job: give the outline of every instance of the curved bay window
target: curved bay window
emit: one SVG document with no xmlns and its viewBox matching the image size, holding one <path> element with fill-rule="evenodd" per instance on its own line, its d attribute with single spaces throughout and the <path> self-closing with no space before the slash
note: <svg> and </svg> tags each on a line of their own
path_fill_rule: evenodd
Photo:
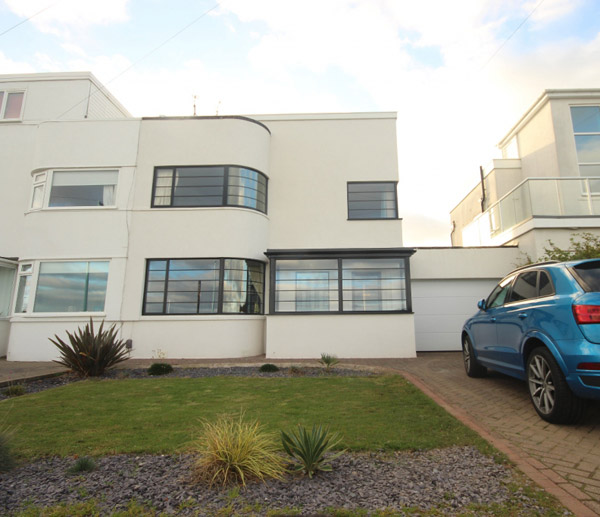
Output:
<svg viewBox="0 0 600 517">
<path fill-rule="evenodd" d="M 148 259 L 147 263 L 143 315 L 195 314 L 264 314 L 264 284 L 265 264 L 257 261 L 241 259 L 219 258 L 200 258 L 196 259 Z"/>
<path fill-rule="evenodd" d="M 154 173 L 152 208 L 183 207 L 202 207 L 233 206 L 250 208 L 267 213 L 267 177 L 260 172 L 249 168 L 234 166 L 187 166 L 185 167 L 156 167 Z"/>
</svg>

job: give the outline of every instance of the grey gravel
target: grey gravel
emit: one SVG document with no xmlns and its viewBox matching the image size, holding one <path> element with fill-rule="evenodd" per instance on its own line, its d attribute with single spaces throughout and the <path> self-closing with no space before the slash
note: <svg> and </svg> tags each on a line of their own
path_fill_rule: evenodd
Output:
<svg viewBox="0 0 600 517">
<path fill-rule="evenodd" d="M 43 506 L 84 501 L 92 498 L 97 500 L 104 515 L 125 508 L 132 499 L 167 514 L 188 515 L 207 515 L 229 506 L 237 515 L 253 504 L 253 511 L 260 515 L 274 509 L 299 508 L 302 515 L 312 515 L 332 507 L 351 509 L 390 509 L 399 511 L 407 507 L 427 509 L 442 505 L 446 514 L 453 514 L 473 503 L 506 503 L 514 494 L 505 486 L 513 477 L 512 471 L 471 447 L 453 447 L 445 449 L 423 452 L 345 454 L 333 462 L 333 472 L 319 473 L 311 479 L 305 476 L 290 475 L 286 480 L 249 484 L 237 494 L 235 490 L 192 485 L 189 480 L 192 456 L 148 455 L 120 455 L 98 458 L 96 470 L 74 475 L 66 473 L 76 460 L 72 458 L 50 458 L 37 460 L 0 476 L 0 513 L 10 515 L 25 503 Z M 535 501 L 521 494 L 520 506 L 525 516 L 538 511 Z"/>
</svg>

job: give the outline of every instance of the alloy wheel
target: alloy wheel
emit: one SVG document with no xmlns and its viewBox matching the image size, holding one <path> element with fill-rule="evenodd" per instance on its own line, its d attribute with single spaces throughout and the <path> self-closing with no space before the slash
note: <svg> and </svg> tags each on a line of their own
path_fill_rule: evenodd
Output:
<svg viewBox="0 0 600 517">
<path fill-rule="evenodd" d="M 533 402 L 538 410 L 545 415 L 550 414 L 554 408 L 555 402 L 555 386 L 550 366 L 543 356 L 536 354 L 532 359 L 529 365 L 528 376 L 528 382 L 531 395 Z"/>
</svg>

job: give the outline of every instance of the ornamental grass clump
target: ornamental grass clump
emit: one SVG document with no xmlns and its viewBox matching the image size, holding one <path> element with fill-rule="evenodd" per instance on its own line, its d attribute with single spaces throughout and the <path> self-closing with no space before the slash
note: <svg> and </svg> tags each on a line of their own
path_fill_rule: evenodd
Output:
<svg viewBox="0 0 600 517">
<path fill-rule="evenodd" d="M 5 396 L 10 397 L 15 397 L 24 395 L 26 392 L 25 386 L 22 384 L 13 384 L 15 385 L 10 385 L 3 389 L 2 392 Z"/>
<path fill-rule="evenodd" d="M 10 442 L 13 434 L 13 430 L 3 424 L 0 424 L 0 472 L 6 472 L 15 467 L 16 463 Z"/>
<path fill-rule="evenodd" d="M 322 353 L 321 356 L 320 363 L 325 366 L 325 370 L 328 374 L 329 373 L 335 365 L 339 364 L 339 360 L 336 355 L 324 353 Z"/>
<path fill-rule="evenodd" d="M 336 434 L 330 434 L 328 427 L 313 425 L 312 429 L 309 433 L 304 426 L 299 425 L 295 431 L 288 434 L 281 430 L 282 445 L 285 451 L 296 463 L 291 470 L 305 473 L 310 478 L 318 471 L 332 471 L 331 462 L 345 452 L 341 451 L 326 455 L 335 448 L 341 442 L 341 438 Z"/>
<path fill-rule="evenodd" d="M 222 415 L 215 423 L 204 422 L 200 436 L 193 446 L 197 454 L 193 469 L 192 480 L 198 483 L 205 483 L 211 486 L 236 484 L 245 486 L 248 481 L 264 481 L 269 478 L 282 479 L 285 472 L 285 461 L 278 451 L 278 445 L 275 437 L 263 430 L 257 421 L 245 421 L 243 413 L 237 418 Z"/>
<path fill-rule="evenodd" d="M 83 472 L 90 472 L 96 470 L 96 464 L 93 458 L 86 456 L 77 458 L 77 459 L 74 463 L 68 470 L 68 474 L 77 474 Z"/>
<path fill-rule="evenodd" d="M 66 343 L 55 334 L 55 339 L 49 339 L 59 350 L 61 359 L 53 361 L 70 369 L 81 376 L 101 376 L 105 370 L 129 358 L 125 341 L 117 339 L 116 325 L 105 331 L 103 321 L 96 334 L 91 317 L 84 329 L 79 328 L 72 334 L 66 331 L 70 344 Z"/>
</svg>

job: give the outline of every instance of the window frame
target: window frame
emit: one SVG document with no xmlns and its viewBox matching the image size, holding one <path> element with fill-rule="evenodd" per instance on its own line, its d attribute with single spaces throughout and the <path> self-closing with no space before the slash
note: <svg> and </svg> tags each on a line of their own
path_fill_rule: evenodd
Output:
<svg viewBox="0 0 600 517">
<path fill-rule="evenodd" d="M 0 89 L 0 93 L 3 93 L 2 100 L 0 103 L 0 122 L 8 122 L 21 121 L 23 117 L 24 108 L 26 99 L 26 89 L 20 89 Z M 8 102 L 8 98 L 10 94 L 14 94 L 16 93 L 22 93 L 23 96 L 18 117 L 5 118 L 6 108 Z"/>
<path fill-rule="evenodd" d="M 398 185 L 398 181 L 390 180 L 379 180 L 377 181 L 348 181 L 346 190 L 347 196 L 347 220 L 352 221 L 359 221 L 388 220 L 399 220 L 398 199 L 398 194 L 397 189 Z M 351 217 L 351 212 L 360 209 L 355 209 L 351 210 L 350 189 L 350 185 L 357 185 L 360 184 L 366 185 L 383 184 L 389 184 L 393 185 L 394 203 L 394 207 L 395 215 L 392 217 Z M 388 191 L 379 191 L 383 193 Z M 354 199 L 352 202 L 356 202 Z"/>
<path fill-rule="evenodd" d="M 205 208 L 226 207 L 243 208 L 256 211 L 264 214 L 268 214 L 268 195 L 269 179 L 267 175 L 255 168 L 241 165 L 231 164 L 214 164 L 210 165 L 205 164 L 201 165 L 167 165 L 155 166 L 153 170 L 153 176 L 151 196 L 151 209 L 190 209 Z M 171 200 L 169 205 L 160 205 L 155 203 L 156 198 L 157 178 L 157 171 L 163 169 L 172 169 L 173 173 L 173 178 L 177 169 L 193 169 L 195 168 L 223 168 L 223 190 L 218 196 L 221 197 L 221 203 L 217 204 L 199 205 L 173 205 L 175 182 L 171 181 Z M 265 188 L 264 199 L 264 211 L 259 208 L 241 204 L 229 203 L 228 199 L 231 194 L 230 189 L 236 186 L 229 183 L 230 169 L 236 168 L 249 170 L 255 172 L 264 179 Z M 259 198 L 257 196 L 256 200 L 258 205 Z M 256 190 L 257 194 L 261 191 Z M 217 197 L 216 195 L 209 197 Z"/>
<path fill-rule="evenodd" d="M 121 170 L 118 168 L 75 168 L 73 169 L 51 169 L 32 172 L 32 187 L 28 212 L 44 210 L 115 210 L 118 206 L 119 185 L 121 181 Z M 112 172 L 116 173 L 116 181 L 114 184 L 114 199 L 113 204 L 107 205 L 80 205 L 58 206 L 50 206 L 55 173 L 97 173 L 107 173 Z M 35 194 L 36 189 L 41 189 L 41 206 L 34 206 Z"/>
<path fill-rule="evenodd" d="M 575 121 L 573 117 L 573 108 L 596 108 L 600 111 L 600 104 L 574 104 L 569 106 L 569 112 L 571 117 L 575 155 L 576 156 L 577 170 L 580 178 L 589 180 L 589 194 L 595 196 L 600 195 L 600 172 L 595 177 L 582 174 L 582 168 L 588 166 L 595 166 L 600 170 L 600 160 L 592 162 L 582 161 L 578 151 L 577 137 L 591 136 L 600 139 L 600 130 L 596 131 L 577 131 L 575 127 Z"/>
<path fill-rule="evenodd" d="M 162 258 L 146 258 L 144 282 L 144 288 L 142 300 L 141 315 L 151 317 L 190 317 L 207 316 L 212 317 L 216 315 L 233 316 L 237 315 L 250 316 L 264 316 L 266 307 L 265 301 L 266 281 L 267 276 L 266 271 L 267 264 L 262 261 L 254 259 L 235 257 L 174 257 Z M 167 293 L 168 295 L 168 287 L 169 271 L 168 264 L 173 260 L 210 260 L 219 261 L 217 283 L 218 281 L 217 291 L 218 295 L 216 312 L 176 313 L 165 312 Z M 239 260 L 252 262 L 263 265 L 263 273 L 262 292 L 258 293 L 261 297 L 261 312 L 257 313 L 237 312 L 223 312 L 224 301 L 224 292 L 225 264 L 227 260 Z M 167 261 L 167 267 L 165 274 L 165 286 L 163 300 L 163 312 L 146 312 L 146 305 L 148 290 L 148 274 L 150 270 L 150 264 L 154 261 Z"/>
<path fill-rule="evenodd" d="M 102 315 L 106 314 L 106 304 L 109 287 L 111 262 L 111 258 L 82 258 L 78 259 L 56 259 L 30 260 L 19 263 L 18 271 L 16 280 L 12 305 L 12 315 L 17 316 L 40 317 L 51 317 L 57 315 L 63 316 L 64 315 L 72 316 L 83 315 Z M 41 265 L 44 263 L 76 263 L 78 262 L 88 263 L 89 270 L 89 263 L 96 262 L 106 263 L 108 267 L 106 275 L 106 284 L 104 292 L 104 298 L 103 309 L 99 311 L 34 311 L 38 292 Z M 20 285 L 23 280 L 25 282 L 24 287 L 28 288 L 26 310 L 17 311 L 17 304 L 19 300 L 19 295 Z"/>
<path fill-rule="evenodd" d="M 385 249 L 317 249 L 295 250 L 268 250 L 265 254 L 269 259 L 269 315 L 292 315 L 296 316 L 309 315 L 341 315 L 382 314 L 412 314 L 412 296 L 410 274 L 410 257 L 417 251 L 412 248 L 389 248 Z M 337 280 L 338 306 L 337 310 L 325 311 L 306 311 L 300 312 L 276 310 L 276 288 L 277 260 L 318 260 L 337 259 Z M 404 263 L 404 288 L 406 309 L 382 310 L 366 310 L 360 311 L 344 310 L 344 302 L 354 302 L 351 298 L 345 299 L 344 294 L 343 259 L 369 260 L 374 259 L 402 259 Z"/>
</svg>

